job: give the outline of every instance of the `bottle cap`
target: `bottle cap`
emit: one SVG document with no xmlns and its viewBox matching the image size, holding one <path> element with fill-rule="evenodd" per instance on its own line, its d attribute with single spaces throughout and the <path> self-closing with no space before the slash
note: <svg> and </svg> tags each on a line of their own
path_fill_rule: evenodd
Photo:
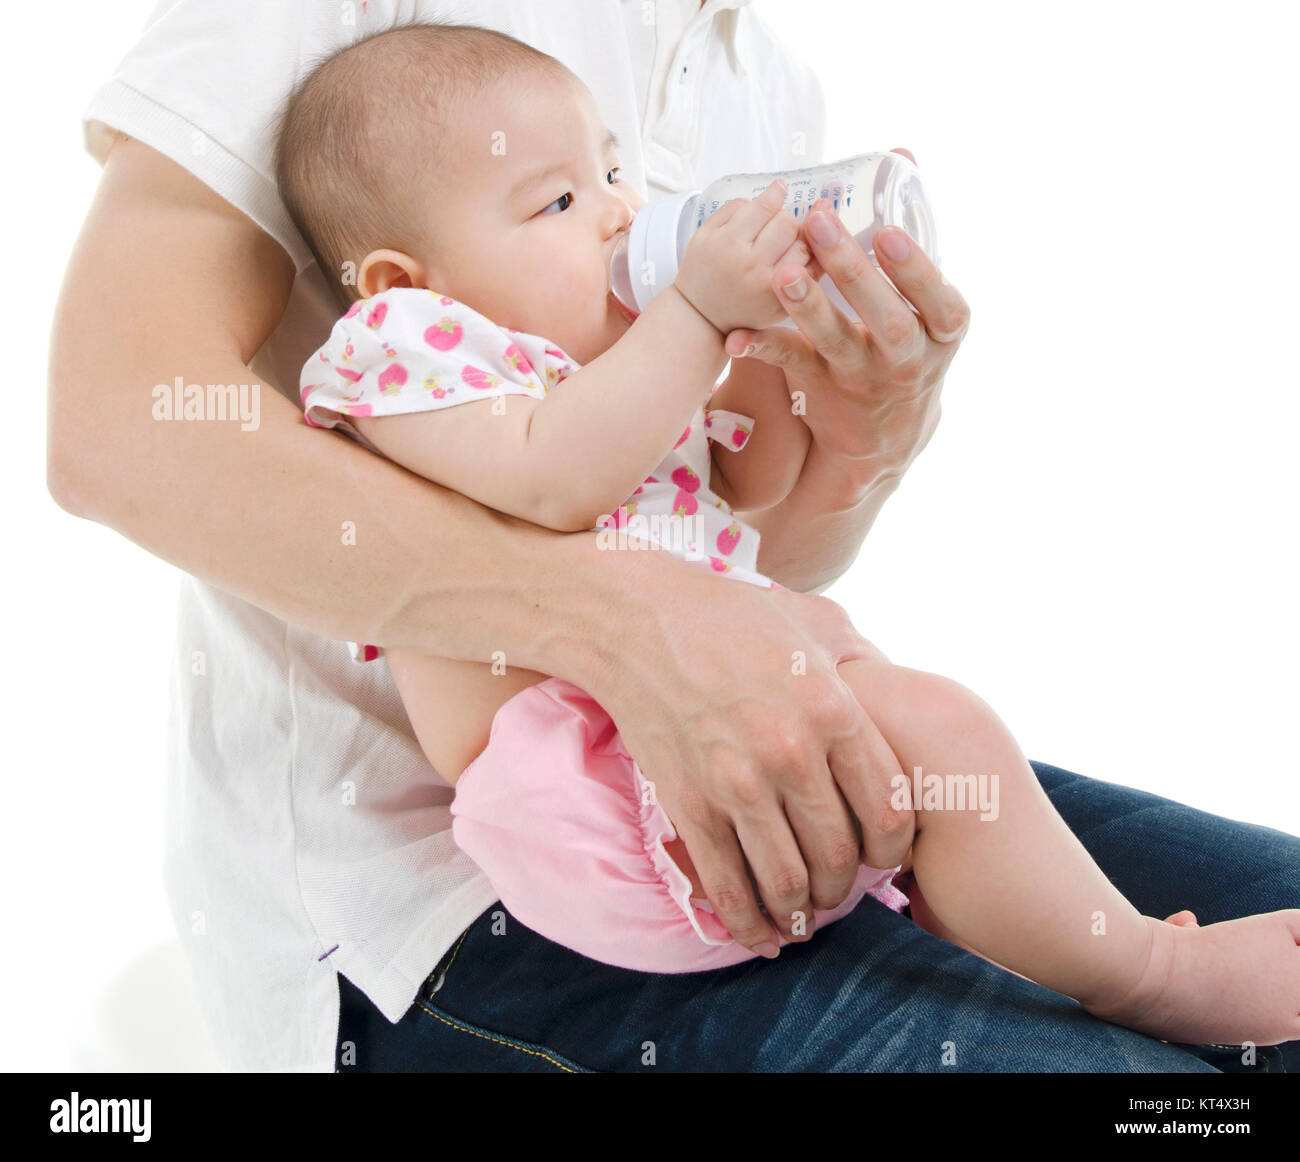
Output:
<svg viewBox="0 0 1300 1162">
<path fill-rule="evenodd" d="M 664 198 L 648 204 L 639 211 L 625 236 L 616 247 L 611 260 L 611 289 L 624 305 L 638 312 L 644 310 L 654 295 L 671 283 L 678 271 L 680 226 L 684 214 L 699 192 L 689 191 Z"/>
</svg>

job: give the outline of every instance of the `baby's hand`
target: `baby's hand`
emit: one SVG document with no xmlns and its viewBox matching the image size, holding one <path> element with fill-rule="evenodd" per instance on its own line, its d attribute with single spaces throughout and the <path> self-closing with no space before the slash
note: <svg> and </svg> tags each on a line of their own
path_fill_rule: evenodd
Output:
<svg viewBox="0 0 1300 1162">
<path fill-rule="evenodd" d="M 777 178 L 764 192 L 752 200 L 736 199 L 726 203 L 707 219 L 690 240 L 674 283 L 680 293 L 724 335 L 739 327 L 757 329 L 779 323 L 788 314 L 772 289 L 773 272 L 779 265 L 807 266 L 811 256 L 800 236 L 798 220 L 782 207 L 786 192 L 785 182 Z"/>
</svg>

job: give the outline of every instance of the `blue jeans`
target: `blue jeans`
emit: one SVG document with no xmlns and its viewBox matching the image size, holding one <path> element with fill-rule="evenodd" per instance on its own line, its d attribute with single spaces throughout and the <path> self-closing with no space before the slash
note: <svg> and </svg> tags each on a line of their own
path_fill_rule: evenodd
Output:
<svg viewBox="0 0 1300 1162">
<path fill-rule="evenodd" d="M 601 964 L 532 933 L 497 903 L 469 927 L 432 973 L 402 1021 L 390 1023 L 343 977 L 339 1067 L 344 1072 L 496 1071 L 501 1072 L 773 1072 L 777 1071 L 1166 1073 L 1236 1071 L 1300 1072 L 1300 1042 L 1258 1050 L 1253 1066 L 1242 1065 L 1240 1052 L 1170 1045 L 1094 1018 L 1071 999 L 1022 979 L 930 934 L 868 896 L 851 914 L 769 961 L 759 959 L 716 971 L 667 975 L 640 973 Z M 1035 763 L 1033 767 L 1056 809 L 1109 878 L 1142 913 L 1162 917 L 1189 907 L 1202 924 L 1300 905 L 1300 839 L 1266 828 L 1225 820 L 1150 794 Z"/>
</svg>

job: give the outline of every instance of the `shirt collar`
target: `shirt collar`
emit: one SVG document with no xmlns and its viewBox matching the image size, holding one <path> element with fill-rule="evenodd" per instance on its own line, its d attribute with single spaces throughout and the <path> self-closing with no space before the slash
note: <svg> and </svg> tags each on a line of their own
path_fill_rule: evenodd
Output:
<svg viewBox="0 0 1300 1162">
<path fill-rule="evenodd" d="M 740 28 L 741 22 L 739 10 L 748 6 L 752 0 L 705 0 L 704 4 L 691 19 L 714 21 L 719 37 L 726 44 L 733 69 L 741 76 L 747 75 L 751 61 L 747 61 L 741 45 Z"/>
</svg>

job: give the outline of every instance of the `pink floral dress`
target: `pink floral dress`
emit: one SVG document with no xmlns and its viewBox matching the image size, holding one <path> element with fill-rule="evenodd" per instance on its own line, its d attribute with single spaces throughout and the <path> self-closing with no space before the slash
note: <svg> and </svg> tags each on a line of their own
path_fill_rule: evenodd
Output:
<svg viewBox="0 0 1300 1162">
<path fill-rule="evenodd" d="M 373 417 L 428 411 L 501 395 L 522 394 L 541 400 L 581 366 L 547 339 L 498 325 L 463 303 L 430 290 L 400 287 L 358 302 L 336 323 L 327 342 L 304 365 L 299 387 L 308 425 L 346 429 L 359 436 L 347 417 Z M 729 577 L 768 587 L 780 587 L 757 570 L 759 532 L 736 517 L 727 502 L 710 490 L 710 440 L 735 453 L 743 449 L 755 422 L 747 415 L 702 406 L 652 473 L 628 498 L 594 527 L 609 536 L 651 540 L 680 558 Z M 379 656 L 376 647 L 352 643 L 354 659 L 365 662 Z"/>
</svg>

